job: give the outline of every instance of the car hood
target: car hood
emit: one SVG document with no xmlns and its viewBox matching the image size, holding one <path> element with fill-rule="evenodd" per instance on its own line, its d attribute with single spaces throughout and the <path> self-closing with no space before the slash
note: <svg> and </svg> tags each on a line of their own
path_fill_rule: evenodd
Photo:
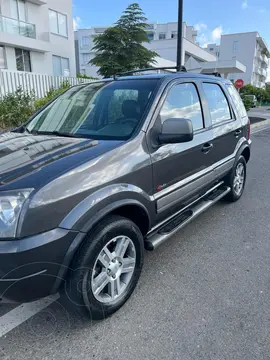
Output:
<svg viewBox="0 0 270 360">
<path fill-rule="evenodd" d="M 41 172 L 45 171 L 46 179 L 57 177 L 64 172 L 69 170 L 90 159 L 101 155 L 106 152 L 111 150 L 119 145 L 121 141 L 103 141 L 91 140 L 83 138 L 76 138 L 42 135 L 34 135 L 25 133 L 8 132 L 0 134 L 0 185 L 4 186 L 14 181 L 24 179 L 31 175 L 39 174 L 39 179 L 35 179 L 39 182 L 44 178 L 44 174 L 40 176 Z"/>
</svg>

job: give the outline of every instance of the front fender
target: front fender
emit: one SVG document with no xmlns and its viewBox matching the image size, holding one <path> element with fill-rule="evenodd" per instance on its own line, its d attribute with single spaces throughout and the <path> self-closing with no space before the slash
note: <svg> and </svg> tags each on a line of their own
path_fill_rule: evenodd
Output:
<svg viewBox="0 0 270 360">
<path fill-rule="evenodd" d="M 154 199 L 137 186 L 126 184 L 114 184 L 105 187 L 91 194 L 77 205 L 63 220 L 59 227 L 63 228 L 87 233 L 98 221 L 109 213 L 118 208 L 125 205 L 135 205 L 142 208 L 148 216 L 149 224 L 151 224 L 155 215 L 155 204 Z"/>
</svg>

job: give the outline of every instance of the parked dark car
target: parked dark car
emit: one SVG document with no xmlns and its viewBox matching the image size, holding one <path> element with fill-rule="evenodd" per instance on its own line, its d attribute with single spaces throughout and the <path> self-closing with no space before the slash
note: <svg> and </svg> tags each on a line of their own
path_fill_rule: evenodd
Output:
<svg viewBox="0 0 270 360">
<path fill-rule="evenodd" d="M 154 250 L 177 231 L 222 198 L 235 202 L 242 196 L 246 179 L 246 165 L 250 157 L 250 124 L 240 96 L 230 82 L 222 78 L 185 73 L 119 77 L 76 86 L 70 89 L 36 114 L 23 127 L 1 134 L 0 140 L 0 297 L 18 302 L 30 301 L 62 290 L 74 305 L 98 319 L 104 318 L 121 307 L 130 296 L 136 286 L 143 265 L 144 249 Z"/>
</svg>

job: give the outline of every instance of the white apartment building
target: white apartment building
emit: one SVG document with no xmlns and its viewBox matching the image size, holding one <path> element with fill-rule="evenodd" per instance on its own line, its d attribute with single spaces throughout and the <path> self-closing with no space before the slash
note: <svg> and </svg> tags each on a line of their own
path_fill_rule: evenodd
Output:
<svg viewBox="0 0 270 360">
<path fill-rule="evenodd" d="M 163 24 L 151 23 L 148 27 L 148 35 L 150 42 L 145 44 L 146 48 L 156 51 L 161 58 L 162 58 L 160 63 L 164 63 L 163 59 L 169 61 L 174 64 L 176 63 L 177 51 L 177 22 Z M 89 61 L 95 56 L 95 52 L 92 49 L 94 45 L 93 41 L 96 36 L 104 32 L 109 26 L 104 26 L 102 27 L 94 27 L 87 29 L 80 29 L 75 32 L 76 67 L 78 72 L 91 76 L 96 77 L 98 68 L 89 65 Z M 214 61 L 216 60 L 216 56 L 200 47 L 196 40 L 197 33 L 192 26 L 188 26 L 183 22 L 183 35 L 182 58 L 182 64 L 185 65 L 190 58 L 194 58 L 199 62 Z"/>
<path fill-rule="evenodd" d="M 72 6 L 72 0 L 0 0 L 0 69 L 7 69 L 13 71 L 21 71 L 48 74 L 58 76 L 75 76 L 76 74 L 73 25 Z"/>
<path fill-rule="evenodd" d="M 220 46 L 213 44 L 209 44 L 206 49 L 214 54 L 219 53 L 218 60 L 219 61 L 237 60 L 246 66 L 246 73 L 237 74 L 239 73 L 229 74 L 228 78 L 234 81 L 241 78 L 245 84 L 250 84 L 257 87 L 263 88 L 265 85 L 267 77 L 268 59 L 264 52 L 270 52 L 264 39 L 260 36 L 258 32 L 248 32 L 246 33 L 242 33 L 222 35 L 221 38 Z"/>
</svg>

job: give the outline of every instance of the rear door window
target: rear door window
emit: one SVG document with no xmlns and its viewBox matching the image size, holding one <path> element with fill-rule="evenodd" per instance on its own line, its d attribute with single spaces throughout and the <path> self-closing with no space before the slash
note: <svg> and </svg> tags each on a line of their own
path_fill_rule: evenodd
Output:
<svg viewBox="0 0 270 360">
<path fill-rule="evenodd" d="M 230 108 L 228 102 L 224 93 L 220 86 L 218 84 L 210 83 L 203 83 L 202 85 L 207 99 L 210 113 L 213 126 L 214 125 L 232 119 Z"/>
</svg>

